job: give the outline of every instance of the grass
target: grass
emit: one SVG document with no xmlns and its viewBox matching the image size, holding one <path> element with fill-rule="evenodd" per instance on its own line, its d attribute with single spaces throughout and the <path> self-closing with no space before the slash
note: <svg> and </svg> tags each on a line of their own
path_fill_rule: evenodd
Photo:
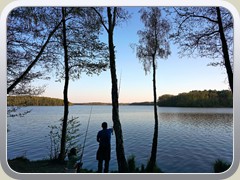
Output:
<svg viewBox="0 0 240 180">
<path fill-rule="evenodd" d="M 23 157 L 18 157 L 14 159 L 10 160 L 8 160 L 8 163 L 11 169 L 19 173 L 65 173 L 66 162 L 62 163 L 58 163 L 60 162 L 56 160 L 47 160 L 31 161 L 26 158 L 22 156 Z M 141 167 L 136 167 L 135 161 L 135 157 L 136 156 L 132 155 L 127 160 L 129 171 L 129 173 L 148 173 L 146 168 L 145 168 L 143 164 Z M 228 163 L 222 160 L 218 159 L 213 164 L 214 173 L 220 173 L 225 171 L 229 169 L 231 165 L 231 164 Z M 82 169 L 81 169 L 81 173 L 97 173 L 92 170 Z M 155 168 L 153 172 L 154 173 L 163 173 L 160 168 L 156 167 Z M 118 173 L 116 172 L 111 172 L 114 173 Z"/>
<path fill-rule="evenodd" d="M 14 159 L 10 160 L 8 160 L 8 163 L 12 170 L 13 170 L 19 173 L 65 173 L 65 169 L 66 165 L 67 162 L 61 163 L 59 161 L 55 160 L 47 160 L 31 161 L 26 158 L 23 155 L 22 157 L 18 157 Z M 146 173 L 146 169 L 145 168 L 143 164 L 140 168 L 138 167 L 136 167 L 135 160 L 135 155 L 134 157 L 133 155 L 129 157 L 127 161 L 128 161 L 129 173 Z M 85 169 L 81 169 L 81 173 L 95 173 L 94 171 Z M 153 172 L 162 172 L 157 169 Z M 117 171 L 114 171 L 110 173 L 117 173 Z"/>
<path fill-rule="evenodd" d="M 129 173 L 163 173 L 163 172 L 156 164 L 155 166 L 153 170 L 154 171 L 150 171 L 142 164 L 140 168 L 138 167 L 136 167 L 135 157 L 136 156 L 132 155 L 128 157 L 127 161 L 128 165 L 128 169 Z"/>
<path fill-rule="evenodd" d="M 8 163 L 12 170 L 13 170 L 20 173 L 65 173 L 66 162 L 62 163 L 57 162 L 59 161 L 53 160 L 48 160 L 30 161 L 24 157 L 17 157 L 17 158 L 10 160 L 8 160 Z M 81 172 L 84 173 L 90 173 L 93 171 L 85 170 L 87 169 L 82 169 Z"/>
</svg>

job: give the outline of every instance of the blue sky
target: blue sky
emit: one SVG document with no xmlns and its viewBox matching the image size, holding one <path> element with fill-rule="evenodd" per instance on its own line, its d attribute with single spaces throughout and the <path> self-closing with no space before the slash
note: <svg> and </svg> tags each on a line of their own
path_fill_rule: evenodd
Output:
<svg viewBox="0 0 240 180">
<path fill-rule="evenodd" d="M 207 66 L 208 63 L 212 61 L 211 59 L 195 58 L 179 58 L 178 54 L 178 50 L 176 45 L 171 44 L 171 50 L 172 54 L 166 59 L 158 59 L 157 78 L 157 95 L 160 96 L 164 94 L 171 94 L 175 95 L 179 93 L 186 92 L 193 90 L 205 90 L 214 89 L 218 90 L 229 89 L 227 78 L 224 67 L 217 67 Z M 134 51 L 130 46 L 131 43 L 137 43 L 138 41 L 137 31 L 143 26 L 139 19 L 139 15 L 136 10 L 130 12 L 134 12 L 131 19 L 117 27 L 114 33 L 114 40 L 116 48 L 116 63 L 118 79 L 118 83 L 121 78 L 119 102 L 126 103 L 130 102 L 151 101 L 153 100 L 152 80 L 152 73 L 145 75 L 142 64 L 138 60 Z M 80 80 L 70 82 L 69 89 L 69 102 L 111 102 L 111 83 L 110 70 L 102 73 L 98 76 L 95 75 L 90 77 L 83 74 Z M 36 83 L 43 84 L 41 83 L 47 84 L 46 91 L 42 96 L 61 98 L 63 98 L 63 83 L 55 82 L 54 76 L 51 81 L 38 82 Z M 107 42 L 107 38 L 106 34 L 103 34 L 103 41 Z"/>
</svg>

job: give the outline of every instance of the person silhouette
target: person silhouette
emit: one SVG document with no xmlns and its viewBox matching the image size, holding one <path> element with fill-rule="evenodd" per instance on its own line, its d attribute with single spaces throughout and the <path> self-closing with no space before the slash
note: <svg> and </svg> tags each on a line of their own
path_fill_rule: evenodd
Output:
<svg viewBox="0 0 240 180">
<path fill-rule="evenodd" d="M 103 122 L 102 125 L 102 130 L 99 131 L 97 135 L 97 142 L 99 142 L 99 147 L 97 151 L 97 155 L 96 159 L 98 160 L 98 173 L 102 173 L 103 160 L 104 162 L 105 160 L 104 167 L 104 173 L 108 173 L 109 169 L 109 163 L 111 156 L 111 136 L 113 133 L 113 128 L 107 128 L 108 126 L 106 122 Z"/>
<path fill-rule="evenodd" d="M 78 162 L 80 158 L 80 157 L 77 156 L 77 149 L 75 148 L 71 148 L 70 152 L 68 154 L 67 168 L 65 169 L 66 173 L 76 173 L 78 165 L 79 165 Z"/>
</svg>

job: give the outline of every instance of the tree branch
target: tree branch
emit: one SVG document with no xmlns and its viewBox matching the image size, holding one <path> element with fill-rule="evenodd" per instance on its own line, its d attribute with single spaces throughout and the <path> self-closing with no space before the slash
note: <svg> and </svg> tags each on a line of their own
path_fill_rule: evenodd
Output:
<svg viewBox="0 0 240 180">
<path fill-rule="evenodd" d="M 215 23 L 219 23 L 218 22 L 217 20 L 214 20 L 208 17 L 204 16 L 196 15 L 193 13 L 189 13 L 181 14 L 175 7 L 174 9 L 178 15 L 182 17 L 186 17 L 186 16 L 190 18 L 190 17 L 193 18 L 201 18 L 206 19 L 211 22 Z"/>
<path fill-rule="evenodd" d="M 98 12 L 96 8 L 92 7 L 92 9 L 96 12 L 100 19 L 101 24 L 102 24 L 107 32 L 109 32 L 109 30 L 106 26 L 103 20 L 102 15 Z"/>
<path fill-rule="evenodd" d="M 196 42 L 197 46 L 199 42 L 202 38 L 210 36 L 216 34 L 214 33 L 219 33 L 219 30 L 215 30 L 217 31 L 213 31 L 209 33 L 205 33 L 198 36 L 199 37 L 195 36 L 197 37 L 196 40 L 197 44 Z"/>
<path fill-rule="evenodd" d="M 29 72 L 39 59 L 41 56 L 48 43 L 53 35 L 61 24 L 62 23 L 62 19 L 57 25 L 50 33 L 46 41 L 40 50 L 38 54 L 32 62 L 22 74 L 16 79 L 14 83 L 7 88 L 7 94 L 9 94 L 16 86 Z"/>
</svg>

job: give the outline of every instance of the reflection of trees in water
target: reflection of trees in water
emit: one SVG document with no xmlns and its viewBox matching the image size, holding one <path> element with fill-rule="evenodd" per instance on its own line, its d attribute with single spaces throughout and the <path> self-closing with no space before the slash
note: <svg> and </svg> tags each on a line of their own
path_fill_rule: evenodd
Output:
<svg viewBox="0 0 240 180">
<path fill-rule="evenodd" d="M 228 127 L 232 127 L 233 119 L 233 114 L 229 114 L 211 113 L 213 114 L 207 113 L 160 113 L 160 121 L 164 123 L 166 121 L 172 121 L 172 123 L 176 123 L 182 126 L 187 126 L 192 125 L 190 127 L 195 126 L 193 127 L 211 128 L 213 129 L 218 128 L 225 129 Z"/>
</svg>

